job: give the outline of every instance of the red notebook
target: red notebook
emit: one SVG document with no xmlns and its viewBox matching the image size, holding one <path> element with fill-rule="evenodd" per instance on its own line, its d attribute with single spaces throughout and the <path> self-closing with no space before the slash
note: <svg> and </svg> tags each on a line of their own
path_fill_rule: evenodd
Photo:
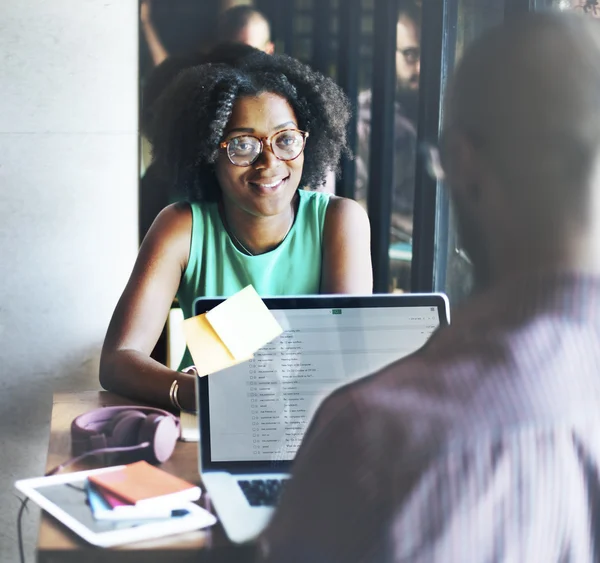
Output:
<svg viewBox="0 0 600 563">
<path fill-rule="evenodd" d="M 89 481 L 102 490 L 107 492 L 128 503 L 139 506 L 154 504 L 164 506 L 177 507 L 184 503 L 197 500 L 200 496 L 200 488 L 180 478 L 174 476 L 144 461 L 140 461 L 132 464 L 126 465 L 121 469 L 88 476 Z"/>
<path fill-rule="evenodd" d="M 125 501 L 114 495 L 107 490 L 103 488 L 91 485 L 89 486 L 102 497 L 109 505 L 113 509 L 123 506 L 131 507 L 133 505 Z"/>
</svg>

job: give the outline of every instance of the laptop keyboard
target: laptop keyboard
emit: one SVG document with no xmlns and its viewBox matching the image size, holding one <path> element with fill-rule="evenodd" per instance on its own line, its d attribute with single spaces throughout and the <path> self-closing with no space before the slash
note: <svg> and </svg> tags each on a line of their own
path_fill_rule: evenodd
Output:
<svg viewBox="0 0 600 563">
<path fill-rule="evenodd" d="M 282 490 L 288 479 L 254 479 L 252 480 L 239 480 L 238 482 L 242 491 L 251 506 L 275 506 L 277 503 Z"/>
</svg>

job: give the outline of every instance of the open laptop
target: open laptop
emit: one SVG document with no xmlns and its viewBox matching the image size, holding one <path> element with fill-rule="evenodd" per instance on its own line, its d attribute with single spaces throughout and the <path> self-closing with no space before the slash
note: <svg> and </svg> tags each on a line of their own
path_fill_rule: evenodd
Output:
<svg viewBox="0 0 600 563">
<path fill-rule="evenodd" d="M 444 294 L 407 294 L 403 295 L 349 296 L 313 296 L 265 298 L 264 302 L 284 329 L 282 335 L 256 353 L 253 360 L 205 377 L 197 378 L 197 398 L 199 413 L 199 470 L 214 507 L 229 538 L 238 543 L 254 539 L 267 524 L 281 490 L 289 476 L 290 467 L 308 424 L 320 402 L 336 388 L 373 373 L 394 361 L 418 350 L 436 328 L 449 322 L 449 302 Z M 223 299 L 200 298 L 194 302 L 194 314 L 201 314 L 217 306 Z"/>
</svg>

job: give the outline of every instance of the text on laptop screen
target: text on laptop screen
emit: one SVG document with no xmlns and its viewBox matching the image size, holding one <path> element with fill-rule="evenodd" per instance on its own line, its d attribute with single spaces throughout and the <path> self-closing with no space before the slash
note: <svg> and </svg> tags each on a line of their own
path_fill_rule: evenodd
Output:
<svg viewBox="0 0 600 563">
<path fill-rule="evenodd" d="M 336 388 L 370 374 L 419 349 L 440 324 L 436 307 L 413 307 L 397 308 L 377 308 L 319 309 L 283 309 L 271 311 L 285 331 L 282 335 L 256 353 L 253 360 L 209 376 L 210 434 L 212 461 L 258 461 L 293 460 L 309 422 L 321 401 Z"/>
</svg>

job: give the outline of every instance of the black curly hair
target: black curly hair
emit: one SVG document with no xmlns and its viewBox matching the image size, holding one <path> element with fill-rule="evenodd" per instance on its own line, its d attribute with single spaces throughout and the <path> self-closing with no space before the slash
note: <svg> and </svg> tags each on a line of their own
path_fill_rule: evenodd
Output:
<svg viewBox="0 0 600 563">
<path fill-rule="evenodd" d="M 243 43 L 225 41 L 217 44 L 207 52 L 193 52 L 180 55 L 171 55 L 151 72 L 143 88 L 140 127 L 142 134 L 149 138 L 153 137 L 151 131 L 154 115 L 154 105 L 172 81 L 173 82 L 179 73 L 188 68 L 207 63 L 221 63 L 231 65 L 235 65 L 244 57 L 257 52 L 259 50 Z"/>
<path fill-rule="evenodd" d="M 189 201 L 218 201 L 221 194 L 215 172 L 215 165 L 219 152 L 219 147 L 236 100 L 245 96 L 256 96 L 265 92 L 275 93 L 285 98 L 294 110 L 299 128 L 310 133 L 305 150 L 305 157 L 300 188 L 317 188 L 324 184 L 329 169 L 337 171 L 341 155 L 351 156 L 346 137 L 346 130 L 350 114 L 350 106 L 346 95 L 333 81 L 293 58 L 283 55 L 267 55 L 258 51 L 229 64 L 203 64 L 183 71 L 161 96 L 156 104 L 156 116 L 151 140 L 155 159 L 168 174 L 176 189 L 183 192 Z"/>
</svg>

